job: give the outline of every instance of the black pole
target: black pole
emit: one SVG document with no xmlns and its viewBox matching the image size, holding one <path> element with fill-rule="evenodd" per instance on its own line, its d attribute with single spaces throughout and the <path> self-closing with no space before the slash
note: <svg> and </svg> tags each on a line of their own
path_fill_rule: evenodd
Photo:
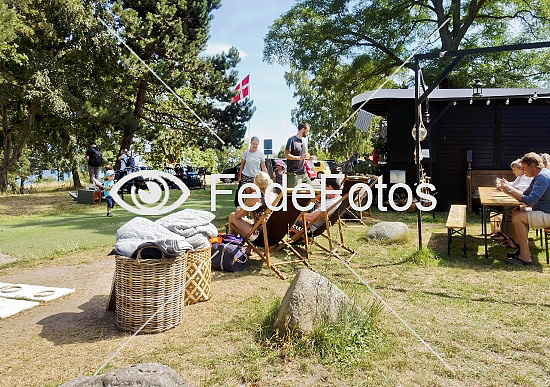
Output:
<svg viewBox="0 0 550 387">
<path fill-rule="evenodd" d="M 420 158 L 420 141 L 419 128 L 420 124 L 419 105 L 419 59 L 415 57 L 415 130 L 416 134 L 415 147 L 415 160 L 417 167 L 417 188 L 420 184 L 421 177 Z M 422 250 L 422 229 L 421 210 L 417 207 L 418 221 L 418 250 Z"/>
</svg>

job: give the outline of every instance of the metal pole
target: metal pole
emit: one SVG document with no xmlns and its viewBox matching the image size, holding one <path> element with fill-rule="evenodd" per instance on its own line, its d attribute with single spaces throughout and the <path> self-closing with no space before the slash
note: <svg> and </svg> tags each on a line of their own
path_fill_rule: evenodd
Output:
<svg viewBox="0 0 550 387">
<path fill-rule="evenodd" d="M 415 112 L 415 130 L 416 134 L 415 147 L 415 160 L 417 167 L 417 188 L 420 184 L 421 177 L 420 158 L 420 141 L 419 128 L 420 124 L 419 105 L 419 96 L 420 92 L 419 87 L 419 59 L 415 58 Z M 421 210 L 417 207 L 418 221 L 418 250 L 422 250 L 422 227 Z"/>
</svg>

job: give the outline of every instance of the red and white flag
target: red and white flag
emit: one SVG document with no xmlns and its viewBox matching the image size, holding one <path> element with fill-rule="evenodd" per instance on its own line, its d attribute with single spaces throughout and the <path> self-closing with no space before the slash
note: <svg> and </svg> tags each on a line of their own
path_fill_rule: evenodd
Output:
<svg viewBox="0 0 550 387">
<path fill-rule="evenodd" d="M 240 100 L 248 96 L 249 94 L 249 79 L 250 75 L 248 75 L 236 86 L 235 90 L 239 93 L 233 97 L 232 102 L 233 103 L 235 103 Z"/>
</svg>

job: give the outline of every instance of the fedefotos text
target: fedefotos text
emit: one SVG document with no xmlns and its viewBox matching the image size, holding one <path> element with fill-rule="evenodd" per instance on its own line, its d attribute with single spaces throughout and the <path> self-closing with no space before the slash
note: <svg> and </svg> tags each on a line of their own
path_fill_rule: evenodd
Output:
<svg viewBox="0 0 550 387">
<path fill-rule="evenodd" d="M 432 211 L 437 205 L 436 198 L 429 193 L 435 190 L 435 186 L 429 183 L 423 183 L 416 186 L 415 192 L 420 201 L 415 203 L 417 208 L 422 211 Z M 298 204 L 298 198 L 315 198 L 317 194 L 315 188 L 309 184 L 301 183 L 292 189 L 291 199 L 294 207 L 301 211 L 310 211 L 315 204 L 311 201 L 306 207 Z M 354 198 L 357 191 L 362 198 L 366 193 L 366 201 L 364 205 L 360 205 L 353 200 L 349 200 L 351 207 L 357 211 L 365 211 L 371 207 L 373 199 L 373 192 L 367 183 L 357 182 L 349 189 L 349 197 Z M 245 202 L 247 198 L 261 199 L 261 193 L 259 187 L 252 183 L 246 183 L 239 188 L 238 197 L 238 204 L 247 211 L 253 211 L 260 206 L 259 201 L 253 206 L 247 206 Z M 233 195 L 233 190 L 218 189 L 217 183 L 218 179 L 235 179 L 235 174 L 211 174 L 211 211 L 216 211 L 216 195 Z M 405 189 L 407 196 L 407 202 L 399 207 L 392 199 L 387 202 L 394 211 L 404 211 L 410 208 L 413 202 L 413 193 L 410 187 L 403 183 L 396 183 L 389 188 L 388 197 L 392 198 L 395 191 L 400 188 Z M 320 207 L 322 211 L 326 211 L 326 203 L 327 195 L 342 194 L 342 190 L 327 189 L 326 178 L 344 179 L 344 174 L 321 174 L 320 195 L 321 200 Z M 388 207 L 383 204 L 383 193 L 387 186 L 383 181 L 382 175 L 374 186 L 377 193 L 377 206 L 380 211 L 387 211 Z M 282 175 L 282 184 L 272 183 L 267 187 L 266 192 L 272 192 L 276 187 L 283 192 L 288 192 L 287 181 L 287 175 Z M 283 195 L 282 200 L 276 207 L 267 201 L 266 206 L 273 211 L 287 210 L 288 204 L 288 195 Z M 246 188 L 252 188 L 253 193 L 245 193 Z M 427 207 L 422 201 L 431 203 Z"/>
</svg>

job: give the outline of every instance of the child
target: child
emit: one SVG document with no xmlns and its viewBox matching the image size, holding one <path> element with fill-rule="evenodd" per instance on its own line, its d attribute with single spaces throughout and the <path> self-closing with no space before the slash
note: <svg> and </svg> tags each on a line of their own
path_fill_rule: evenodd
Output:
<svg viewBox="0 0 550 387">
<path fill-rule="evenodd" d="M 103 183 L 104 194 L 107 205 L 107 217 L 111 217 L 112 215 L 111 211 L 114 206 L 114 200 L 112 196 L 111 197 L 110 192 L 109 192 L 114 184 L 114 180 L 115 174 L 114 170 L 107 170 L 106 172 L 106 176 L 107 180 Z"/>
</svg>

